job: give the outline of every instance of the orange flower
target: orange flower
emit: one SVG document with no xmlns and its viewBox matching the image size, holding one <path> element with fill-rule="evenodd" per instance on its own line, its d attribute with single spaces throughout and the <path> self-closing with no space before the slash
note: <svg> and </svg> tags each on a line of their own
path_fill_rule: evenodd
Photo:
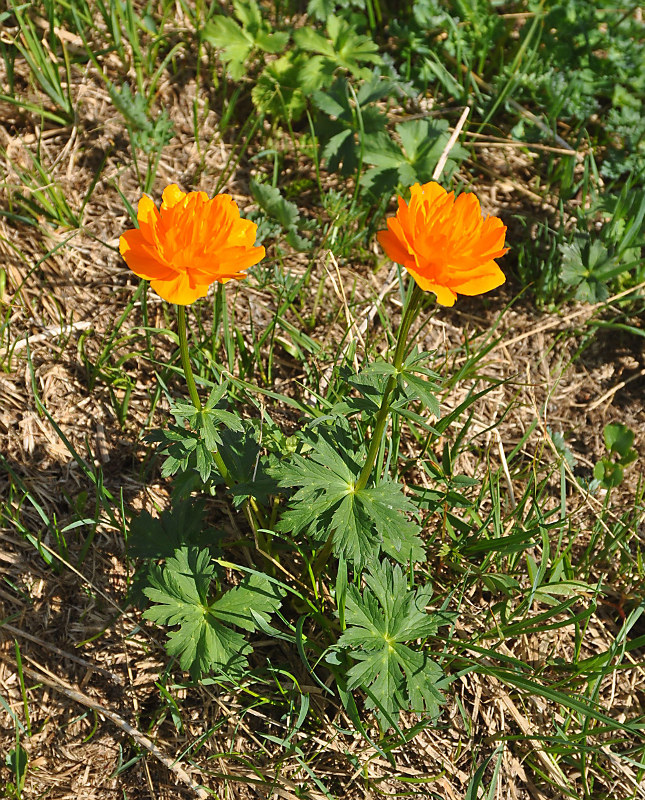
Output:
<svg viewBox="0 0 645 800">
<path fill-rule="evenodd" d="M 464 193 L 455 198 L 434 181 L 423 185 L 416 184 L 411 187 L 411 197 L 409 205 L 400 197 L 396 216 L 387 220 L 388 230 L 380 231 L 376 236 L 390 259 L 404 266 L 423 290 L 435 292 L 439 304 L 452 307 L 459 293 L 472 296 L 486 292 L 502 284 L 506 278 L 494 260 L 508 252 L 504 245 L 506 228 L 499 218 L 489 216 L 483 219 L 478 198 L 473 193 Z"/>
<path fill-rule="evenodd" d="M 160 212 L 149 197 L 143 195 L 138 206 L 138 229 L 128 230 L 120 238 L 120 251 L 130 269 L 139 277 L 150 280 L 152 287 L 164 300 L 181 305 L 187 305 L 206 295 L 210 284 L 216 281 L 223 283 L 233 278 L 245 278 L 244 270 L 260 261 L 265 255 L 265 247 L 254 247 L 257 227 L 255 223 L 241 218 L 237 204 L 229 195 L 221 194 L 209 199 L 205 192 L 183 192 L 173 183 L 164 190 Z"/>
</svg>

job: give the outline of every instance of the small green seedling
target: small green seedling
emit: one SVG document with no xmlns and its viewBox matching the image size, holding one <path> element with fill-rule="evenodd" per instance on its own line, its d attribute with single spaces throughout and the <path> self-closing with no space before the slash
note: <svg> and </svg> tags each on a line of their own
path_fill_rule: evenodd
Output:
<svg viewBox="0 0 645 800">
<path fill-rule="evenodd" d="M 604 429 L 604 435 L 605 443 L 611 457 L 604 457 L 594 466 L 594 476 L 604 488 L 609 489 L 619 486 L 622 482 L 624 477 L 624 468 L 635 461 L 639 455 L 633 447 L 634 433 L 625 424 L 607 424 Z"/>
</svg>

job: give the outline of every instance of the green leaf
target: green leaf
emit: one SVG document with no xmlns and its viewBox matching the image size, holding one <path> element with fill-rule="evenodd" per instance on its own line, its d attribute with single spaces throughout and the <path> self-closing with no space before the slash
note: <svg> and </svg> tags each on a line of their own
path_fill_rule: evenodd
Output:
<svg viewBox="0 0 645 800">
<path fill-rule="evenodd" d="M 617 454 L 620 458 L 621 464 L 625 464 L 625 460 L 629 459 L 629 463 L 638 456 L 636 451 L 632 449 L 634 441 L 634 432 L 623 424 L 618 423 L 606 425 L 604 429 L 604 439 L 608 450 L 613 453 Z"/>
<path fill-rule="evenodd" d="M 339 67 L 349 72 L 357 78 L 370 79 L 371 73 L 369 69 L 360 65 L 365 63 L 382 64 L 382 59 L 379 53 L 378 45 L 370 37 L 356 33 L 354 26 L 344 19 L 331 13 L 327 18 L 327 38 L 310 27 L 305 27 L 295 30 L 293 36 L 296 43 L 302 50 L 320 55 L 324 60 L 327 66 L 335 70 Z"/>
<path fill-rule="evenodd" d="M 347 383 L 359 392 L 361 396 L 346 396 L 344 400 L 334 405 L 334 412 L 343 416 L 348 416 L 359 411 L 364 411 L 373 415 L 377 413 L 380 406 L 388 376 L 395 373 L 394 367 L 387 362 L 380 360 L 371 363 L 361 369 L 358 374 L 352 373 L 346 376 Z"/>
<path fill-rule="evenodd" d="M 20 790 L 24 787 L 28 766 L 28 753 L 22 745 L 19 743 L 10 750 L 5 757 L 5 765 L 10 770 L 15 781 L 16 790 L 15 794 L 9 791 L 4 795 L 8 798 L 14 797 L 21 798 Z"/>
<path fill-rule="evenodd" d="M 418 397 L 436 418 L 440 416 L 440 409 L 439 402 L 436 396 L 440 389 L 440 376 L 423 364 L 431 357 L 432 353 L 419 351 L 415 348 L 407 358 L 399 374 L 399 383 L 404 382 L 406 389 L 406 396 L 410 399 Z"/>
<path fill-rule="evenodd" d="M 431 179 L 435 168 L 442 153 L 449 139 L 449 126 L 447 120 L 433 120 L 423 119 L 405 122 L 397 125 L 396 130 L 401 140 L 408 164 L 413 170 L 417 181 L 422 183 Z M 455 144 L 451 150 L 442 175 L 445 180 L 455 170 L 458 163 L 468 156 L 468 152 L 459 144 Z"/>
<path fill-rule="evenodd" d="M 181 609 L 183 603 L 191 609 L 195 606 L 206 606 L 208 593 L 215 568 L 208 550 L 184 547 L 176 551 L 173 557 L 168 560 L 165 569 L 157 571 L 154 576 L 153 587 L 145 591 L 150 600 L 168 605 L 166 623 L 175 624 L 173 615 L 183 613 Z M 157 610 L 156 615 L 163 613 Z"/>
<path fill-rule="evenodd" d="M 356 33 L 354 28 L 347 20 L 332 14 L 327 21 L 327 31 L 332 41 L 338 65 L 350 71 L 355 77 L 369 79 L 371 72 L 366 69 L 360 69 L 359 65 L 363 63 L 382 64 L 382 59 L 378 47 L 371 37 Z"/>
<path fill-rule="evenodd" d="M 294 31 L 293 36 L 296 45 L 304 51 L 318 53 L 333 59 L 335 52 L 331 41 L 312 28 L 308 27 L 302 27 Z"/>
<path fill-rule="evenodd" d="M 401 148 L 390 136 L 387 132 L 383 131 L 371 137 L 364 148 L 364 159 L 366 163 L 371 164 L 381 169 L 386 169 L 390 168 L 395 169 L 398 174 L 399 167 L 406 161 L 405 156 Z"/>
<path fill-rule="evenodd" d="M 339 646 L 346 648 L 355 663 L 348 672 L 348 689 L 362 688 L 369 694 L 368 707 L 375 708 L 382 723 L 388 728 L 400 710 L 411 710 L 436 716 L 444 699 L 439 689 L 443 676 L 441 669 L 423 652 L 415 651 L 404 643 L 434 635 L 440 626 L 451 622 L 451 617 L 446 614 L 430 614 L 425 611 L 433 593 L 429 586 L 412 591 L 408 588 L 407 581 L 400 568 L 385 562 L 372 569 L 365 577 L 366 587 L 362 594 L 353 584 L 348 587 L 346 599 L 345 618 L 347 627 L 338 642 Z"/>
<path fill-rule="evenodd" d="M 212 604 L 209 609 L 212 616 L 222 621 L 239 627 L 250 632 L 255 632 L 258 628 L 257 618 L 268 623 L 272 614 L 276 612 L 280 606 L 284 591 L 262 574 L 252 574 L 245 577 L 238 587 L 230 590 Z"/>
<path fill-rule="evenodd" d="M 146 437 L 146 441 L 155 441 L 160 443 L 160 450 L 165 450 L 169 453 L 162 468 L 162 474 L 166 477 L 180 472 L 185 473 L 193 469 L 197 470 L 202 482 L 207 482 L 214 468 L 213 452 L 221 446 L 222 438 L 219 426 L 234 432 L 243 432 L 243 425 L 238 415 L 221 407 L 226 401 L 228 384 L 224 382 L 214 388 L 204 408 L 198 410 L 190 403 L 181 402 L 171 405 L 171 412 L 179 424 L 164 431 L 154 431 Z M 192 429 L 191 431 L 183 427 L 187 421 Z"/>
<path fill-rule="evenodd" d="M 624 471 L 621 464 L 602 458 L 594 467 L 594 477 L 601 483 L 604 488 L 608 489 L 617 487 L 622 483 L 624 476 Z"/>
<path fill-rule="evenodd" d="M 202 31 L 203 39 L 219 50 L 222 61 L 226 64 L 229 75 L 235 80 L 240 80 L 244 74 L 244 64 L 254 45 L 253 38 L 248 34 L 231 18 L 221 15 L 217 15 L 206 23 Z"/>
<path fill-rule="evenodd" d="M 271 114 L 275 117 L 290 122 L 299 119 L 305 111 L 307 103 L 306 98 L 302 85 L 302 72 L 304 64 L 307 60 L 305 56 L 299 57 L 290 52 L 268 64 L 261 73 L 251 92 L 253 103 L 262 112 Z M 321 75 L 320 82 L 316 82 L 315 89 L 320 89 L 324 82 Z"/>
<path fill-rule="evenodd" d="M 229 17 L 219 14 L 210 19 L 203 28 L 202 35 L 205 40 L 221 51 L 220 56 L 227 66 L 229 74 L 233 79 L 238 80 L 243 77 L 247 60 L 253 49 L 257 48 L 269 53 L 281 53 L 289 41 L 289 32 L 273 32 L 265 20 L 259 7 L 255 0 L 233 0 L 235 14 L 241 25 Z"/>
<path fill-rule="evenodd" d="M 398 185 L 409 186 L 417 182 L 424 183 L 431 179 L 439 159 L 449 139 L 448 122 L 444 120 L 434 121 L 423 119 L 400 123 L 395 127 L 402 146 L 398 145 L 387 133 L 383 132 L 366 139 L 364 150 L 364 161 L 373 166 L 362 178 L 362 183 L 373 193 L 382 192 L 388 185 L 392 190 Z M 444 170 L 444 178 L 449 178 L 456 168 L 458 163 L 468 155 L 467 151 L 459 145 L 455 145 L 452 149 Z"/>
<path fill-rule="evenodd" d="M 210 604 L 209 595 L 215 568 L 208 550 L 182 547 L 166 563 L 164 568 L 152 566 L 149 577 L 150 585 L 143 590 L 153 605 L 144 612 L 144 617 L 158 624 L 173 627 L 178 626 L 178 630 L 169 632 L 166 648 L 170 655 L 178 657 L 180 666 L 196 678 L 205 673 L 215 671 L 239 675 L 246 665 L 245 656 L 251 652 L 251 647 L 240 633 L 233 631 L 223 623 L 234 624 L 248 631 L 254 631 L 257 627 L 255 615 L 266 622 L 280 604 L 280 591 L 265 576 L 249 576 L 241 584 Z"/>
<path fill-rule="evenodd" d="M 324 21 L 334 12 L 336 4 L 334 0 L 309 0 L 307 7 L 307 14 L 315 18 L 320 21 Z"/>
<path fill-rule="evenodd" d="M 253 429 L 252 424 L 249 420 L 246 424 L 248 429 L 243 433 L 228 431 L 222 432 L 222 442 L 221 455 L 227 468 L 232 484 L 229 488 L 229 492 L 234 498 L 235 505 L 239 506 L 250 496 L 254 497 L 262 504 L 269 505 L 269 495 L 276 494 L 278 488 L 275 480 L 266 471 L 265 460 L 260 455 L 261 449 L 257 441 L 257 434 Z"/>
<path fill-rule="evenodd" d="M 282 487 L 297 488 L 279 522 L 278 529 L 291 534 L 307 533 L 317 540 L 326 540 L 333 535 L 333 552 L 359 568 L 374 559 L 382 549 L 402 564 L 423 559 L 425 552 L 419 536 L 419 526 L 408 518 L 408 514 L 416 513 L 416 508 L 403 494 L 399 485 L 391 482 L 384 482 L 377 486 L 356 490 L 355 485 L 360 473 L 360 464 L 355 460 L 356 447 L 342 421 L 331 428 L 309 436 L 306 440 L 309 450 L 294 454 L 271 471 Z"/>
<path fill-rule="evenodd" d="M 292 228 L 287 231 L 286 240 L 290 246 L 299 251 L 305 252 L 313 249 L 314 243 L 312 240 L 305 238 L 299 234 L 297 229 Z"/>
<path fill-rule="evenodd" d="M 299 487 L 292 497 L 288 508 L 284 513 L 278 526 L 280 530 L 296 534 L 305 531 L 316 539 L 326 539 L 339 525 L 343 527 L 335 540 L 335 553 L 345 553 L 347 559 L 362 563 L 370 548 L 375 547 L 375 536 L 370 525 L 364 525 L 354 512 L 354 485 L 360 470 L 351 453 L 354 448 L 348 430 L 340 425 L 334 426 L 333 432 L 323 431 L 316 433 L 306 431 L 303 435 L 305 454 L 293 453 L 288 461 L 284 461 L 272 471 L 282 487 Z"/>
<path fill-rule="evenodd" d="M 346 91 L 342 91 L 346 86 L 346 82 L 337 80 L 333 87 L 327 92 L 322 91 L 316 92 L 313 99 L 318 108 L 330 117 L 351 117 L 351 109 L 347 97 Z"/>
<path fill-rule="evenodd" d="M 311 56 L 306 54 L 297 54 L 299 68 L 299 74 L 298 79 L 300 87 L 306 96 L 310 96 L 317 91 L 332 84 L 335 68 L 333 62 L 321 56 Z"/>
<path fill-rule="evenodd" d="M 419 536 L 420 527 L 405 515 L 418 513 L 415 505 L 403 494 L 401 485 L 391 481 L 385 481 L 376 486 L 364 489 L 356 494 L 358 501 L 372 521 L 380 536 L 382 549 L 398 562 L 404 564 L 423 560 L 427 553 Z"/>
<path fill-rule="evenodd" d="M 358 375 L 353 375 L 348 378 L 348 382 L 362 393 L 366 399 L 370 401 L 370 407 L 374 410 L 380 406 L 380 399 L 386 383 L 378 378 L 396 375 L 400 391 L 410 401 L 420 400 L 436 417 L 440 416 L 440 407 L 436 395 L 440 389 L 440 376 L 428 368 L 424 364 L 432 354 L 414 349 L 410 354 L 398 372 L 391 363 L 378 359 L 362 369 Z M 398 411 L 398 406 L 395 402 L 393 410 Z M 363 407 L 367 410 L 368 406 L 363 403 Z"/>
<path fill-rule="evenodd" d="M 148 105 L 144 96 L 138 92 L 132 93 L 130 86 L 126 83 L 118 87 L 114 84 L 108 83 L 108 90 L 113 104 L 123 116 L 128 124 L 136 131 L 141 132 L 151 132 L 153 124 L 148 115 Z"/>
<path fill-rule="evenodd" d="M 255 0 L 233 0 L 233 6 L 235 15 L 238 19 L 243 27 L 251 36 L 255 37 L 258 32 L 264 25 L 261 10 Z"/>
<path fill-rule="evenodd" d="M 279 53 L 283 51 L 289 40 L 289 33 L 285 31 L 276 32 L 260 31 L 256 37 L 255 43 L 262 51 L 269 53 Z"/>
<path fill-rule="evenodd" d="M 162 467 L 162 476 L 168 477 L 180 471 L 184 472 L 188 470 L 191 459 L 194 459 L 194 453 L 199 441 L 199 437 L 195 432 L 187 430 L 179 426 L 169 426 L 166 430 L 159 429 L 151 431 L 145 438 L 145 442 L 159 442 L 159 452 L 167 451 L 167 456 Z"/>
<path fill-rule="evenodd" d="M 329 138 L 323 148 L 322 153 L 322 157 L 327 160 L 330 173 L 336 171 L 342 162 L 346 171 L 351 171 L 355 161 L 355 144 L 351 129 L 345 129 L 336 133 Z"/>
<path fill-rule="evenodd" d="M 576 288 L 575 299 L 592 303 L 599 302 L 606 299 L 609 294 L 607 282 L 624 271 L 624 267 L 615 257 L 611 255 L 601 242 L 597 240 L 593 240 L 587 233 L 575 235 L 573 241 L 559 246 L 562 256 L 561 277 L 564 284 Z"/>
<path fill-rule="evenodd" d="M 279 189 L 266 184 L 262 184 L 252 180 L 250 186 L 253 197 L 267 215 L 280 223 L 284 229 L 290 229 L 296 226 L 300 216 L 297 206 L 283 197 Z"/>
<path fill-rule="evenodd" d="M 551 437 L 553 443 L 558 454 L 561 455 L 572 469 L 575 465 L 575 458 L 571 450 L 566 443 L 563 433 L 552 431 L 550 427 L 547 427 L 547 431 Z"/>
<path fill-rule="evenodd" d="M 203 503 L 196 503 L 191 498 L 177 501 L 158 518 L 154 518 L 145 510 L 131 520 L 127 543 L 129 556 L 155 560 L 171 557 L 176 550 L 185 545 L 199 544 L 203 534 L 204 518 Z"/>
<path fill-rule="evenodd" d="M 403 371 L 399 379 L 405 381 L 407 390 L 406 393 L 409 399 L 419 398 L 423 404 L 427 407 L 434 416 L 440 417 L 440 407 L 439 402 L 434 392 L 437 388 L 436 384 L 420 376 L 410 374 Z"/>
<path fill-rule="evenodd" d="M 206 444 L 204 441 L 199 441 L 195 450 L 196 460 L 196 468 L 202 482 L 205 483 L 210 476 L 213 464 L 212 451 Z"/>
<path fill-rule="evenodd" d="M 341 77 L 336 80 L 328 90 L 313 92 L 313 101 L 322 113 L 317 114 L 316 129 L 322 149 L 322 155 L 328 162 L 328 171 L 337 171 L 341 163 L 343 175 L 355 172 L 358 166 L 360 153 L 359 134 L 361 138 L 363 150 L 369 149 L 371 140 L 386 128 L 387 116 L 375 103 L 382 95 L 383 88 L 390 86 L 389 82 L 375 79 L 364 84 L 358 92 L 357 97 L 359 108 L 355 108 L 347 80 Z"/>
</svg>

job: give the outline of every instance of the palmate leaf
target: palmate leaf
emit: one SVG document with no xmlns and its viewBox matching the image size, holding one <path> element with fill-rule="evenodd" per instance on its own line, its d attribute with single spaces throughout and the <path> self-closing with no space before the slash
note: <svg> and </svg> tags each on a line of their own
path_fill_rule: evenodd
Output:
<svg viewBox="0 0 645 800">
<path fill-rule="evenodd" d="M 392 191 L 399 185 L 409 186 L 417 182 L 422 183 L 431 180 L 436 165 L 449 138 L 448 123 L 445 119 L 433 121 L 425 119 L 407 121 L 396 126 L 396 130 L 401 146 L 384 131 L 365 142 L 364 160 L 373 167 L 366 172 L 361 181 L 373 193 L 383 193 L 386 189 Z M 457 163 L 468 155 L 467 151 L 458 144 L 452 148 L 449 159 L 444 168 L 443 177 L 447 179 L 457 167 Z"/>
<path fill-rule="evenodd" d="M 408 588 L 406 578 L 399 567 L 384 561 L 365 576 L 366 587 L 362 593 L 353 585 L 348 586 L 345 611 L 346 629 L 338 641 L 339 646 L 347 649 L 355 663 L 348 672 L 348 689 L 363 688 L 368 694 L 367 707 L 374 708 L 385 727 L 389 727 L 399 711 L 407 709 L 436 716 L 444 700 L 440 690 L 444 676 L 439 666 L 430 659 L 426 653 L 413 650 L 404 643 L 436 634 L 439 626 L 451 622 L 449 614 L 428 614 L 425 609 L 432 595 L 431 587 L 423 587 L 414 591 Z"/>
<path fill-rule="evenodd" d="M 160 517 L 154 518 L 145 509 L 131 519 L 127 543 L 127 548 L 129 557 L 155 562 L 172 557 L 181 547 L 190 546 L 207 548 L 211 553 L 217 552 L 223 533 L 205 524 L 203 502 L 190 497 L 174 498 L 172 506 L 164 511 Z M 143 590 L 148 584 L 148 576 L 149 568 L 144 567 L 137 570 L 129 588 L 128 596 L 135 605 L 142 607 L 147 605 Z"/>
<path fill-rule="evenodd" d="M 316 129 L 322 149 L 322 155 L 327 161 L 328 171 L 338 171 L 342 163 L 342 174 L 350 174 L 356 171 L 359 162 L 360 152 L 358 136 L 362 136 L 364 149 L 385 129 L 387 115 L 374 104 L 392 88 L 389 81 L 376 78 L 361 85 L 356 95 L 359 107 L 355 109 L 347 78 L 341 77 L 336 79 L 331 87 L 325 91 L 314 91 L 312 97 L 314 102 L 320 111 L 316 119 Z"/>
<path fill-rule="evenodd" d="M 243 579 L 240 585 L 230 590 L 224 594 L 209 607 L 210 614 L 223 622 L 239 627 L 252 633 L 258 629 L 256 618 L 260 618 L 265 624 L 269 622 L 271 616 L 280 606 L 283 593 L 278 587 L 264 576 L 259 574 L 251 574 Z"/>
<path fill-rule="evenodd" d="M 408 518 L 408 514 L 415 514 L 416 508 L 403 494 L 399 485 L 393 482 L 385 481 L 376 486 L 356 490 L 355 485 L 361 469 L 355 458 L 356 447 L 340 421 L 329 430 L 311 434 L 308 440 L 309 449 L 303 454 L 296 453 L 272 471 L 282 487 L 298 487 L 278 526 L 279 530 L 292 534 L 304 532 L 318 540 L 325 540 L 333 534 L 333 552 L 360 568 L 377 556 L 382 549 L 401 563 L 420 560 L 425 554 L 419 535 L 419 526 Z"/>
<path fill-rule="evenodd" d="M 235 413 L 225 410 L 226 398 L 229 384 L 225 381 L 214 387 L 203 409 L 199 411 L 190 403 L 177 403 L 171 406 L 171 412 L 179 424 L 187 420 L 192 430 L 200 434 L 208 450 L 215 450 L 222 443 L 215 425 L 221 425 L 230 430 L 242 432 L 243 428 L 241 420 Z"/>
<path fill-rule="evenodd" d="M 221 14 L 215 15 L 207 22 L 202 31 L 203 38 L 220 51 L 220 56 L 226 65 L 230 76 L 237 81 L 244 76 L 245 64 L 254 47 L 270 53 L 278 53 L 283 51 L 289 40 L 289 34 L 285 32 L 272 32 L 267 22 L 263 20 L 261 11 L 255 0 L 234 0 L 233 6 L 240 25 L 230 18 Z"/>
<path fill-rule="evenodd" d="M 221 435 L 223 443 L 221 450 L 221 455 L 229 474 L 230 481 L 229 492 L 233 497 L 235 505 L 239 507 L 250 497 L 254 497 L 262 504 L 269 504 L 269 495 L 277 494 L 277 483 L 266 471 L 266 460 L 260 456 L 261 448 L 257 440 L 258 435 L 251 420 L 245 420 L 245 430 L 243 434 L 233 431 L 223 431 Z"/>
<path fill-rule="evenodd" d="M 576 289 L 575 295 L 576 299 L 592 303 L 599 302 L 609 297 L 608 282 L 623 272 L 625 268 L 619 259 L 613 254 L 608 251 L 600 241 L 594 240 L 586 233 L 575 234 L 572 242 L 560 245 L 559 249 L 562 255 L 561 277 L 564 284 Z"/>
<path fill-rule="evenodd" d="M 207 481 L 214 469 L 213 452 L 221 446 L 222 442 L 220 427 L 242 434 L 243 428 L 241 420 L 236 414 L 228 411 L 221 407 L 226 403 L 227 382 L 214 387 L 205 406 L 199 411 L 190 403 L 181 402 L 171 405 L 171 412 L 179 424 L 164 430 L 155 430 L 146 436 L 146 441 L 160 443 L 159 450 L 168 452 L 162 468 L 162 474 L 165 478 L 179 472 L 182 476 L 196 469 L 203 484 Z M 184 427 L 187 421 L 190 426 L 190 430 Z"/>
<path fill-rule="evenodd" d="M 183 499 L 173 503 L 172 507 L 164 511 L 159 518 L 153 518 L 145 509 L 132 519 L 127 542 L 128 553 L 131 557 L 157 560 L 172 556 L 177 549 L 184 545 L 201 543 L 205 539 L 203 502 L 196 502 L 191 499 Z M 211 531 L 210 538 L 219 538 L 213 536 Z"/>
<path fill-rule="evenodd" d="M 179 626 L 178 630 L 169 632 L 166 647 L 169 655 L 178 657 L 181 668 L 189 671 L 194 678 L 213 671 L 237 676 L 247 667 L 246 656 L 253 650 L 242 635 L 227 626 L 234 625 L 252 632 L 257 628 L 256 617 L 266 622 L 279 606 L 281 601 L 281 590 L 264 576 L 254 575 L 245 578 L 239 586 L 229 591 L 213 602 L 208 601 L 215 566 L 207 549 L 181 547 L 166 563 L 164 568 L 152 565 L 149 576 L 149 585 L 143 592 L 154 604 L 143 613 L 145 618 L 164 626 Z"/>
<path fill-rule="evenodd" d="M 440 416 L 440 406 L 436 395 L 440 388 L 439 384 L 440 376 L 425 365 L 433 353 L 421 352 L 414 348 L 398 371 L 391 363 L 383 360 L 377 360 L 364 367 L 359 373 L 348 378 L 348 382 L 361 393 L 363 399 L 359 402 L 352 398 L 344 401 L 347 411 L 366 410 L 375 413 L 380 405 L 380 400 L 387 378 L 396 374 L 399 392 L 411 402 L 419 401 L 436 416 Z"/>
<path fill-rule="evenodd" d="M 309 0 L 307 8 L 307 15 L 315 17 L 318 21 L 323 21 L 333 13 L 337 4 L 335 0 Z"/>
<path fill-rule="evenodd" d="M 206 23 L 202 33 L 205 40 L 220 50 L 221 59 L 227 66 L 230 77 L 237 81 L 244 75 L 244 64 L 252 49 L 254 44 L 253 38 L 232 19 L 221 15 L 217 15 Z"/>
<path fill-rule="evenodd" d="M 390 556 L 400 563 L 405 564 L 425 559 L 425 551 L 422 541 L 419 537 L 420 527 L 405 515 L 417 513 L 417 508 L 402 492 L 402 486 L 393 481 L 384 481 L 376 486 L 367 488 L 356 494 L 362 507 L 372 521 L 380 537 L 381 548 Z"/>
<path fill-rule="evenodd" d="M 378 51 L 378 47 L 370 37 L 356 33 L 354 27 L 341 17 L 332 14 L 327 19 L 327 28 L 328 38 L 309 27 L 303 27 L 295 30 L 293 36 L 298 47 L 305 51 L 318 54 L 334 69 L 338 67 L 348 70 L 354 77 L 369 79 L 371 73 L 369 69 L 360 65 L 364 63 L 381 64 L 382 59 Z"/>
<path fill-rule="evenodd" d="M 300 59 L 291 51 L 283 56 L 267 64 L 251 91 L 253 103 L 258 110 L 289 122 L 299 119 L 305 111 L 307 101 L 300 82 L 301 66 Z M 314 88 L 322 87 L 322 82 Z"/>
<path fill-rule="evenodd" d="M 168 477 L 174 475 L 179 471 L 184 472 L 188 469 L 190 461 L 198 444 L 199 438 L 194 432 L 175 425 L 164 429 L 155 429 L 145 436 L 145 442 L 159 444 L 158 450 L 167 454 L 162 467 L 162 477 Z"/>
</svg>

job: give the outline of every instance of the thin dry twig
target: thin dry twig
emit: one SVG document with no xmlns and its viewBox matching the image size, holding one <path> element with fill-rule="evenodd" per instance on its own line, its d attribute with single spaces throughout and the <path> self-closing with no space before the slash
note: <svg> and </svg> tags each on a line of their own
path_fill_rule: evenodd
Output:
<svg viewBox="0 0 645 800">
<path fill-rule="evenodd" d="M 23 664 L 22 669 L 25 674 L 71 700 L 96 712 L 110 721 L 130 737 L 141 747 L 150 753 L 192 791 L 199 800 L 210 800 L 212 794 L 195 782 L 182 766 L 166 754 L 149 738 L 143 734 L 115 712 L 103 706 L 99 703 L 66 683 L 42 666 L 37 669 L 33 669 Z M 12 664 L 3 658 L 3 662 L 13 668 Z"/>
<path fill-rule="evenodd" d="M 69 660 L 97 673 L 99 673 L 113 682 L 120 685 L 124 684 L 124 679 L 120 676 L 96 664 L 62 649 L 57 646 L 19 628 L 17 628 L 6 622 L 0 623 L 0 633 L 7 632 L 13 636 L 25 639 L 34 643 L 52 652 L 61 657 Z"/>
<path fill-rule="evenodd" d="M 621 381 L 610 389 L 588 406 L 587 411 L 590 412 L 592 411 L 614 396 L 618 391 L 626 386 L 633 381 L 645 375 L 645 367 L 637 373 L 622 381 Z"/>
<path fill-rule="evenodd" d="M 47 327 L 42 333 L 31 336 L 26 335 L 22 338 L 11 344 L 0 351 L 0 358 L 4 358 L 11 353 L 15 353 L 30 345 L 44 341 L 53 336 L 69 336 L 75 331 L 80 331 L 89 329 L 92 325 L 91 321 L 80 320 L 70 324 L 56 325 Z"/>
<path fill-rule="evenodd" d="M 432 179 L 436 181 L 440 176 L 447 161 L 448 157 L 458 138 L 471 110 L 470 106 L 466 106 L 463 111 L 437 163 L 432 175 Z"/>
<path fill-rule="evenodd" d="M 624 290 L 601 302 L 581 308 L 564 316 L 553 319 L 534 328 L 532 328 L 508 340 L 501 341 L 490 350 L 492 352 L 499 347 L 508 347 L 526 339 L 531 338 L 540 333 L 562 325 L 566 325 L 570 321 L 586 314 L 590 316 L 594 316 L 591 312 L 607 306 L 616 301 L 628 295 L 636 292 L 645 287 L 645 281 L 637 285 Z"/>
</svg>

